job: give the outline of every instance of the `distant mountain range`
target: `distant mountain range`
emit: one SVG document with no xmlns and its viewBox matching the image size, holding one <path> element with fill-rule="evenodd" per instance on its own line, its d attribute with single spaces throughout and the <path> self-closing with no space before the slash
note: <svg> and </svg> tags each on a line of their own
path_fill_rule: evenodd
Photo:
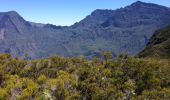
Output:
<svg viewBox="0 0 170 100">
<path fill-rule="evenodd" d="M 89 15 L 81 21 L 69 27 L 65 26 L 57 26 L 49 24 L 42 24 L 31 22 L 24 20 L 16 11 L 4 12 L 0 13 L 0 52 L 10 53 L 15 56 L 23 57 L 26 53 L 32 58 L 40 58 L 49 56 L 54 54 L 64 56 L 78 56 L 83 55 L 89 58 L 93 56 L 100 56 L 100 51 L 108 51 L 112 52 L 114 56 L 115 56 L 121 53 L 126 52 L 132 55 L 139 53 L 144 48 L 155 31 L 168 25 L 170 25 L 170 8 L 155 4 L 141 2 L 137 1 L 129 6 L 115 10 L 96 10 Z"/>
<path fill-rule="evenodd" d="M 170 59 L 170 26 L 167 27 L 162 29 L 159 29 L 161 30 L 154 32 L 156 33 L 152 36 L 145 49 L 140 53 L 139 54 L 140 57 L 148 57 L 157 58 L 166 59 Z"/>
</svg>

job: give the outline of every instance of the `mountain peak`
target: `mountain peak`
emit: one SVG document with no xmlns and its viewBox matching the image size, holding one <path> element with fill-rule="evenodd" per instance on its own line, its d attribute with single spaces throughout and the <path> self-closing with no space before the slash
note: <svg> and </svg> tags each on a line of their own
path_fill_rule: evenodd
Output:
<svg viewBox="0 0 170 100">
<path fill-rule="evenodd" d="M 7 15 L 12 16 L 21 16 L 15 11 L 10 11 L 6 12 Z"/>
<path fill-rule="evenodd" d="M 169 10 L 169 8 L 164 6 L 152 3 L 146 2 L 148 3 L 140 1 L 137 1 L 133 3 L 129 6 L 125 7 L 126 8 L 130 8 L 137 9 L 141 8 L 145 8 L 149 9 L 147 8 L 151 9 L 155 9 L 160 10 L 160 9 Z"/>
<path fill-rule="evenodd" d="M 10 11 L 6 12 L 9 13 L 18 14 L 16 11 Z"/>
<path fill-rule="evenodd" d="M 132 2 L 131 6 L 139 6 L 151 4 L 151 3 L 146 3 L 141 1 L 137 1 L 133 3 Z M 154 4 L 152 4 L 152 5 L 153 5 Z"/>
<path fill-rule="evenodd" d="M 143 4 L 145 2 L 139 1 L 137 1 L 133 4 Z"/>
<path fill-rule="evenodd" d="M 28 31 L 29 26 L 30 28 L 30 24 L 26 21 L 15 11 L 7 11 L 9 12 L 4 12 L 0 13 L 0 27 L 1 25 L 0 29 L 3 28 L 5 28 L 5 31 L 10 31 L 12 33 L 16 32 L 17 33 L 21 33 L 19 34 L 23 33 L 27 33 Z"/>
</svg>

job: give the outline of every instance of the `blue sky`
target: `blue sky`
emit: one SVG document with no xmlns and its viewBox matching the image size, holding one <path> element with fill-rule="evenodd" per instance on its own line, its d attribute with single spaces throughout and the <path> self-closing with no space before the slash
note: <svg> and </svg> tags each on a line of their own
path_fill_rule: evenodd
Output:
<svg viewBox="0 0 170 100">
<path fill-rule="evenodd" d="M 25 20 L 41 23 L 49 23 L 57 25 L 71 25 L 81 20 L 91 13 L 93 11 L 96 9 L 115 9 L 129 5 L 138 0 L 1 0 L 0 12 L 4 12 L 14 10 L 18 12 Z M 154 3 L 170 7 L 170 0 L 142 0 L 140 1 Z"/>
</svg>

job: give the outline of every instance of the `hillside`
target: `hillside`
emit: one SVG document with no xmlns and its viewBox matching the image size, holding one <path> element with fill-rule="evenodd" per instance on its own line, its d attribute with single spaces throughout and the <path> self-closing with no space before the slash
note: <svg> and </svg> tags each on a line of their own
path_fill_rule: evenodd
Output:
<svg viewBox="0 0 170 100">
<path fill-rule="evenodd" d="M 57 56 L 53 56 L 48 58 L 33 60 L 27 60 L 27 57 L 23 60 L 16 58 L 11 57 L 11 55 L 7 54 L 0 54 L 0 99 L 3 100 L 83 100 L 116 100 L 148 100 L 152 99 L 159 100 L 170 100 L 170 73 L 169 75 L 170 67 L 170 63 L 167 61 L 148 59 L 148 60 L 131 57 L 126 55 L 122 55 L 117 58 L 113 60 L 111 53 L 104 52 L 102 58 L 95 58 L 90 61 L 83 57 L 64 58 Z M 103 58 L 105 60 L 99 60 Z"/>
<path fill-rule="evenodd" d="M 79 56 L 83 55 L 91 59 L 94 56 L 100 56 L 100 52 L 105 51 L 110 51 L 115 56 L 119 55 L 120 53 L 125 52 L 129 53 L 130 55 L 134 55 L 140 52 L 145 46 L 148 42 L 149 38 L 153 35 L 154 31 L 170 24 L 170 8 L 159 5 L 138 1 L 126 7 L 114 10 L 104 10 L 100 9 L 96 10 L 79 22 L 78 22 L 71 26 L 58 26 L 47 24 L 48 25 L 37 23 L 27 21 L 18 14 L 17 12 L 13 11 L 0 13 L 0 52 L 10 53 L 14 56 L 24 57 L 25 54 L 27 54 L 32 58 L 39 58 L 46 57 L 52 55 L 57 55 L 69 57 L 72 56 Z"/>
<path fill-rule="evenodd" d="M 167 27 L 162 29 L 161 29 L 155 32 L 155 33 L 151 38 L 145 49 L 140 53 L 139 54 L 140 57 L 151 57 L 160 58 L 169 59 L 170 57 L 170 26 Z"/>
</svg>

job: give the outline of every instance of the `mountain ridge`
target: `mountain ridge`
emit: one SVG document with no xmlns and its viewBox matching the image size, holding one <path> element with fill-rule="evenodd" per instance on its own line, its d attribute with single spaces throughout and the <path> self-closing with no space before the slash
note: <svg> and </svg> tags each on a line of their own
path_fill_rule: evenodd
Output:
<svg viewBox="0 0 170 100">
<path fill-rule="evenodd" d="M 115 10 L 99 10 L 101 9 L 96 10 L 79 22 L 76 23 L 69 27 L 67 26 L 57 26 L 50 24 L 42 24 L 32 23 L 24 20 L 18 13 L 12 12 L 13 17 L 4 17 L 7 19 L 0 22 L 0 39 L 1 37 L 0 44 L 0 51 L 10 53 L 15 56 L 19 56 L 22 57 L 26 54 L 30 55 L 30 58 L 40 58 L 49 56 L 55 54 L 62 56 L 78 56 L 83 55 L 89 58 L 93 56 L 99 56 L 101 51 L 111 51 L 115 57 L 121 53 L 126 52 L 132 55 L 138 54 L 145 46 L 154 32 L 156 30 L 166 26 L 166 25 L 170 24 L 170 9 L 167 7 L 165 7 L 154 4 L 140 2 L 136 2 L 128 6 Z M 2 13 L 0 13 L 0 20 L 2 16 Z M 136 7 L 141 8 L 136 10 Z M 9 20 L 12 18 L 13 22 Z M 26 32 L 28 34 L 22 34 Z M 143 6 L 136 6 L 141 5 Z"/>
</svg>

